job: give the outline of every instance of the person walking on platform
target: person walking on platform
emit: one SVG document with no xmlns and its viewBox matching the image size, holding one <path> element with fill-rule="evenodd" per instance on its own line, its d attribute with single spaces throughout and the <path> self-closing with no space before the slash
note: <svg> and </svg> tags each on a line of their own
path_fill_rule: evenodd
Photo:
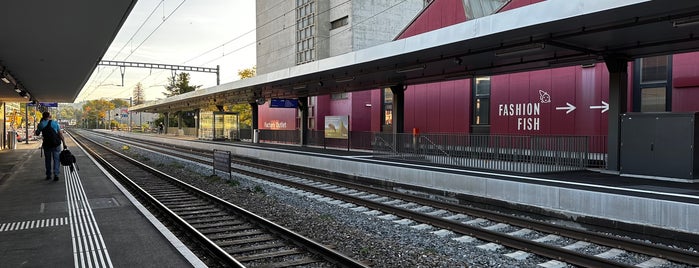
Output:
<svg viewBox="0 0 699 268">
<path fill-rule="evenodd" d="M 52 171 L 52 162 L 53 164 L 53 180 L 58 181 L 60 173 L 60 164 L 59 155 L 61 151 L 60 145 L 63 144 L 63 149 L 67 149 L 59 124 L 55 121 L 51 119 L 51 114 L 48 112 L 43 112 L 42 117 L 36 128 L 35 135 L 39 135 L 40 132 L 43 138 L 42 147 L 45 157 L 46 179 L 47 180 L 51 179 Z"/>
<path fill-rule="evenodd" d="M 161 122 L 158 127 L 158 134 L 163 134 L 164 127 L 162 122 Z"/>
</svg>

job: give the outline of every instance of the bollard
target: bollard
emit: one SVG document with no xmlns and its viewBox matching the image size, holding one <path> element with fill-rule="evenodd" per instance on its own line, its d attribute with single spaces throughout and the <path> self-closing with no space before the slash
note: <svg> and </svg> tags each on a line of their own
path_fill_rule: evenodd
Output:
<svg viewBox="0 0 699 268">
<path fill-rule="evenodd" d="M 253 143 L 259 143 L 259 129 L 254 129 L 253 132 Z"/>
</svg>

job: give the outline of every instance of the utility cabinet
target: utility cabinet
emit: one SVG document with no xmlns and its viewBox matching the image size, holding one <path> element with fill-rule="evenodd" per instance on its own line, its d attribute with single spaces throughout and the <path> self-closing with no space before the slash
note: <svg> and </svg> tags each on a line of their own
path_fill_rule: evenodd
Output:
<svg viewBox="0 0 699 268">
<path fill-rule="evenodd" d="M 697 173 L 699 169 L 699 157 L 694 145 L 698 138 L 697 123 L 697 113 L 629 113 L 622 116 L 621 122 L 620 173 L 630 175 L 640 175 L 664 179 L 694 180 L 698 178 Z"/>
</svg>

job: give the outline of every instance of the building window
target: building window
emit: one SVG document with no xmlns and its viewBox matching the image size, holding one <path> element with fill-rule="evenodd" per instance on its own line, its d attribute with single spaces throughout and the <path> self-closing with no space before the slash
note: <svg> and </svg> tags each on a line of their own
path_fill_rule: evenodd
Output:
<svg viewBox="0 0 699 268">
<path fill-rule="evenodd" d="M 634 68 L 634 107 L 633 111 L 638 112 L 660 112 L 671 111 L 671 86 L 668 78 L 671 77 L 671 56 L 656 56 L 654 57 L 641 58 L 635 61 Z"/>
<path fill-rule="evenodd" d="M 393 118 L 392 114 L 393 100 L 393 94 L 390 88 L 384 88 L 382 95 L 382 123 L 383 121 L 382 127 L 382 131 L 388 132 L 392 130 L 392 122 Z"/>
<path fill-rule="evenodd" d="M 331 30 L 339 28 L 348 24 L 348 16 L 345 16 L 341 18 L 333 21 L 331 23 Z"/>
<path fill-rule="evenodd" d="M 315 20 L 315 10 L 316 8 L 314 0 L 297 0 L 296 4 L 296 28 L 297 32 L 296 37 L 296 65 L 314 61 L 315 59 L 315 40 L 314 31 L 316 25 Z"/>
<path fill-rule="evenodd" d="M 331 94 L 331 100 L 339 100 L 348 99 L 348 95 L 349 96 L 347 92 L 342 92 L 344 93 L 335 93 Z"/>
<path fill-rule="evenodd" d="M 490 98 L 491 82 L 490 77 L 478 77 L 474 79 L 473 102 L 473 120 L 472 125 L 489 125 L 490 113 Z"/>
</svg>

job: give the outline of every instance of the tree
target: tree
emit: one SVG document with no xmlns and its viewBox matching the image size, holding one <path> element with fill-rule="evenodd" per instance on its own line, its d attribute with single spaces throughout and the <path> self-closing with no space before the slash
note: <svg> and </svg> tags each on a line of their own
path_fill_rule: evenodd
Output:
<svg viewBox="0 0 699 268">
<path fill-rule="evenodd" d="M 112 102 L 104 99 L 100 99 L 98 100 L 90 100 L 85 103 L 82 108 L 83 112 L 83 117 L 88 123 L 95 122 L 95 125 L 89 124 L 87 125 L 94 128 L 98 128 L 97 122 L 105 119 L 108 111 L 114 109 L 116 105 Z"/>
<path fill-rule="evenodd" d="M 141 83 L 137 83 L 133 91 L 133 97 L 132 95 L 133 105 L 137 105 L 145 103 L 145 92 L 143 87 Z"/>
<path fill-rule="evenodd" d="M 63 107 L 59 109 L 59 111 L 58 118 L 67 120 L 76 119 L 76 109 L 72 107 L 68 106 L 67 107 Z"/>
<path fill-rule="evenodd" d="M 190 77 L 189 73 L 184 72 L 177 75 L 178 76 L 168 78 L 168 84 L 166 87 L 166 92 L 162 92 L 166 97 L 170 97 L 189 92 L 199 89 L 202 85 L 193 86 L 189 85 Z"/>
<path fill-rule="evenodd" d="M 250 104 L 245 103 L 243 104 L 235 104 L 230 106 L 229 109 L 230 110 L 238 113 L 239 117 L 240 128 L 250 128 L 252 124 L 252 113 L 251 109 Z M 238 70 L 238 74 L 241 80 L 253 77 L 256 75 L 256 66 L 252 66 L 254 67 Z"/>
<path fill-rule="evenodd" d="M 256 76 L 256 66 L 253 66 L 253 67 L 240 70 L 238 70 L 238 74 L 241 80 L 243 79 L 250 78 Z"/>
<path fill-rule="evenodd" d="M 112 99 L 110 102 L 114 104 L 114 107 L 128 107 L 130 106 L 129 102 L 124 99 Z"/>
<path fill-rule="evenodd" d="M 193 91 L 199 89 L 202 85 L 197 85 L 195 86 L 189 85 L 190 79 L 189 73 L 183 72 L 174 77 L 168 78 L 168 84 L 166 87 L 166 92 L 162 92 L 166 97 L 170 97 Z M 183 124 L 186 125 L 194 125 L 194 117 L 184 117 L 185 122 L 182 122 L 182 113 L 183 112 L 179 111 L 174 114 L 176 115 L 178 128 L 182 128 Z"/>
</svg>

